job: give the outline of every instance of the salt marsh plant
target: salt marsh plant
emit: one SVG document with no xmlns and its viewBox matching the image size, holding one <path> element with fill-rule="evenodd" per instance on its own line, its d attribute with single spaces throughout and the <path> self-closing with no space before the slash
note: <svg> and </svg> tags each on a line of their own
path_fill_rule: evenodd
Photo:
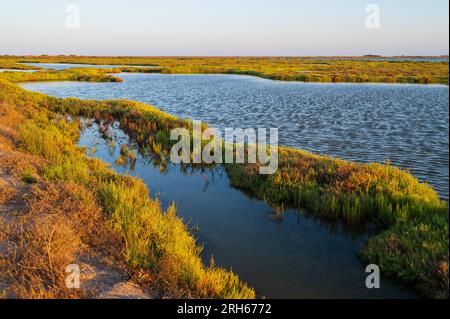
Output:
<svg viewBox="0 0 450 319">
<path fill-rule="evenodd" d="M 369 263 L 379 264 L 383 272 L 415 286 L 424 295 L 430 297 L 448 296 L 448 202 L 440 200 L 435 191 L 429 186 L 420 182 L 409 173 L 389 165 L 375 164 L 358 164 L 287 148 L 279 148 L 279 170 L 273 175 L 259 175 L 260 164 L 226 164 L 225 167 L 232 184 L 274 204 L 304 208 L 322 218 L 352 224 L 377 225 L 378 232 L 361 251 L 361 257 Z M 113 225 L 128 240 L 127 259 L 132 265 L 143 265 L 152 270 L 157 269 L 171 278 L 170 282 L 202 296 L 215 292 L 212 296 L 239 296 L 248 297 L 252 294 L 248 287 L 240 283 L 234 275 L 223 270 L 208 270 L 199 266 L 198 255 L 187 235 L 180 235 L 184 240 L 181 246 L 167 239 L 175 234 L 183 233 L 181 220 L 168 218 L 174 214 L 154 213 L 158 205 L 152 202 L 144 195 L 142 182 L 133 181 L 102 169 L 94 169 L 96 179 L 94 185 L 100 183 L 94 191 L 99 195 L 103 206 L 113 218 Z M 0 73 L 0 101 L 21 107 L 32 105 L 38 109 L 65 116 L 90 118 L 104 125 L 118 123 L 133 141 L 161 162 L 161 168 L 166 165 L 171 146 L 170 133 L 172 129 L 182 127 L 192 130 L 192 122 L 174 117 L 148 105 L 130 101 L 86 101 L 75 99 L 60 99 L 26 91 L 4 80 Z M 33 127 L 22 129 L 23 135 L 33 142 L 23 144 L 25 150 L 44 157 L 53 163 L 45 175 L 64 180 L 75 180 L 80 183 L 85 183 L 85 173 L 93 163 L 85 160 L 75 162 L 64 154 L 78 154 L 72 147 L 77 130 L 63 123 L 56 129 L 48 121 L 42 126 L 37 119 Z M 67 130 L 72 139 L 60 141 L 60 137 L 56 136 L 48 144 L 64 142 L 59 147 L 43 148 L 42 142 L 50 132 L 63 132 Z M 186 255 L 186 250 L 191 252 L 181 277 L 175 276 L 172 261 Z M 163 256 L 167 251 L 174 258 L 156 260 L 154 256 L 143 248 L 156 244 L 158 256 Z M 58 77 L 70 79 L 77 78 L 77 71 L 59 73 Z M 155 237 L 149 238 L 156 225 L 161 225 L 163 232 Z M 36 79 L 45 78 L 47 72 L 39 72 Z M 170 247 L 182 247 L 181 251 L 173 252 Z M 441 65 L 433 64 L 432 70 L 440 69 Z M 94 76 L 91 80 L 103 80 L 102 76 Z M 5 75 L 6 79 L 15 80 L 15 76 Z M 124 185 L 132 185 L 128 194 Z M 33 75 L 27 75 L 28 80 L 34 80 Z M 426 65 L 413 64 L 420 69 Z M 444 73 L 448 82 L 448 69 Z M 115 210 L 116 206 L 121 207 L 120 211 Z M 49 72 L 50 79 L 55 75 Z M 131 205 L 134 200 L 138 206 Z"/>
</svg>

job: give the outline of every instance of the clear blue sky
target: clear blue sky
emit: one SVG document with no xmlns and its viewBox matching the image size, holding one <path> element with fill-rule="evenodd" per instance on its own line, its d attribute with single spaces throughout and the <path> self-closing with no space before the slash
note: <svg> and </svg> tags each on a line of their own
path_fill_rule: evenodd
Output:
<svg viewBox="0 0 450 319">
<path fill-rule="evenodd" d="M 124 55 L 355 55 L 372 54 L 395 55 L 428 55 L 449 54 L 449 0 L 69 0 L 13 0 L 0 3 L 0 54 L 59 54 Z M 367 29 L 365 22 L 367 15 L 364 8 L 371 3 L 378 4 L 381 10 L 381 29 Z M 80 9 L 80 29 L 66 29 L 66 4 L 76 3 Z"/>
</svg>

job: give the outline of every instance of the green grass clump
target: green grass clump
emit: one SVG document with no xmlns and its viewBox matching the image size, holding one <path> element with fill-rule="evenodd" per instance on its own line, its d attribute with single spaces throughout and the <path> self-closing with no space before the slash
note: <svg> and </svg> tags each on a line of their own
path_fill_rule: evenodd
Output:
<svg viewBox="0 0 450 319">
<path fill-rule="evenodd" d="M 286 148 L 279 148 L 279 167 L 277 172 L 273 175 L 264 176 L 259 174 L 259 164 L 240 165 L 234 164 L 226 166 L 232 185 L 252 191 L 261 198 L 267 199 L 274 203 L 283 203 L 303 208 L 321 217 L 334 220 L 342 220 L 349 224 L 375 223 L 380 226 L 385 227 L 411 218 L 436 212 L 445 213 L 447 209 L 447 203 L 440 200 L 438 196 L 430 186 L 421 183 L 409 173 L 395 167 L 375 163 L 369 164 L 357 164 Z"/>
<path fill-rule="evenodd" d="M 440 200 L 437 194 L 426 184 L 422 184 L 408 172 L 387 165 L 375 164 L 356 164 L 294 150 L 280 148 L 279 170 L 273 176 L 263 176 L 259 174 L 258 165 L 238 165 L 234 164 L 225 166 L 233 186 L 246 189 L 270 202 L 304 208 L 309 212 L 324 219 L 335 221 L 342 221 L 348 224 L 374 224 L 378 226 L 379 234 L 371 238 L 361 252 L 362 259 L 367 263 L 379 265 L 383 274 L 397 279 L 414 287 L 425 296 L 432 298 L 448 297 L 448 266 L 449 258 L 448 249 L 449 245 L 448 228 L 448 202 Z"/>
<path fill-rule="evenodd" d="M 448 268 L 449 255 L 448 214 L 429 214 L 422 217 L 399 223 L 371 239 L 365 247 L 361 250 L 360 255 L 365 262 L 379 265 L 385 275 L 398 278 L 399 280 L 412 286 L 429 298 L 448 298 L 449 285 Z"/>
<path fill-rule="evenodd" d="M 18 63 L 13 59 L 10 59 L 0 58 L 0 71 L 1 69 L 16 70 L 41 70 L 41 68 Z"/>
<path fill-rule="evenodd" d="M 32 120 L 19 127 L 20 138 L 19 139 L 19 146 L 24 150 L 32 154 L 39 155 L 54 162 L 73 153 L 75 149 L 74 144 L 78 137 L 78 125 L 73 123 L 69 123 L 63 119 L 59 120 L 58 122 L 55 116 L 48 117 L 46 113 L 41 113 Z M 65 132 L 64 136 L 61 132 Z"/>
<path fill-rule="evenodd" d="M 25 169 L 25 170 L 22 175 L 21 180 L 26 183 L 29 184 L 33 184 L 37 183 L 37 179 L 34 173 L 31 169 Z"/>
</svg>

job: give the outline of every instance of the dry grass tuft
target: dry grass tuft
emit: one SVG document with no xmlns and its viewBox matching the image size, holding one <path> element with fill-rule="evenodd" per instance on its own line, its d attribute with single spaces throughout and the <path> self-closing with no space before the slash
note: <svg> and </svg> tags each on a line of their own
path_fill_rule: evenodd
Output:
<svg viewBox="0 0 450 319">
<path fill-rule="evenodd" d="M 92 192 L 87 189 L 83 186 L 73 183 L 59 183 L 61 182 L 52 183 L 46 182 L 46 183 L 33 187 L 31 191 L 31 198 L 28 203 L 31 213 L 36 215 L 49 214 L 61 216 L 70 219 L 72 224 L 77 230 L 79 236 L 89 247 L 94 248 L 100 252 L 106 252 L 112 256 L 117 257 L 121 254 L 122 248 L 117 245 L 118 238 L 113 234 L 106 225 L 107 221 Z M 116 247 L 112 247 L 111 243 L 114 243 Z"/>
<path fill-rule="evenodd" d="M 82 298 L 86 293 L 82 290 L 68 290 L 65 285 L 66 274 L 65 269 L 69 264 L 77 264 L 81 255 L 92 254 L 92 248 L 110 252 L 110 240 L 115 240 L 107 230 L 100 210 L 91 193 L 79 185 L 58 183 L 40 183 L 33 186 L 27 204 L 30 213 L 22 217 L 16 222 L 10 225 L 3 223 L 0 227 L 5 230 L 4 234 L 7 244 L 6 248 L 0 258 L 1 280 L 9 283 L 10 289 L 14 296 L 21 298 L 41 299 L 56 298 Z M 116 255 L 120 255 L 115 244 Z"/>
<path fill-rule="evenodd" d="M 0 205 L 2 205 L 9 201 L 13 196 L 14 196 L 15 192 L 14 188 L 8 185 L 7 183 L 0 179 Z"/>
<path fill-rule="evenodd" d="M 41 165 L 47 163 L 44 159 L 31 155 L 19 152 L 13 152 L 15 151 L 7 152 L 2 152 L 0 148 L 0 166 L 4 174 L 8 175 L 15 178 L 21 179 L 26 171 L 35 173 Z"/>
<path fill-rule="evenodd" d="M 7 227 L 7 234 L 8 242 L 6 250 L 0 258 L 0 263 L 5 270 L 0 273 L 4 276 L 3 280 L 9 283 L 11 293 L 17 297 L 29 299 L 52 298 L 80 298 L 83 292 L 79 290 L 69 290 L 65 287 L 66 269 L 67 265 L 76 263 L 76 256 L 83 251 L 83 245 L 75 229 L 69 220 L 57 215 L 49 215 L 34 217 L 28 215 L 21 218 L 20 222 L 11 227 Z"/>
</svg>

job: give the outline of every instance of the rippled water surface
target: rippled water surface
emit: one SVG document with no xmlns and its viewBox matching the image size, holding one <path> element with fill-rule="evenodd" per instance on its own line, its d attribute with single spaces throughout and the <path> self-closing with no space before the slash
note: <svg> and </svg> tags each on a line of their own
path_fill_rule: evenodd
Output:
<svg viewBox="0 0 450 319">
<path fill-rule="evenodd" d="M 149 74 L 121 74 L 124 83 L 98 83 L 60 82 L 23 84 L 26 88 L 61 97 L 75 97 L 87 99 L 130 99 L 152 104 L 167 112 L 181 117 L 199 119 L 219 128 L 275 127 L 279 128 L 280 144 L 358 162 L 384 162 L 388 160 L 394 165 L 411 170 L 414 175 L 431 184 L 443 198 L 448 198 L 449 164 L 448 134 L 449 130 L 449 90 L 447 86 L 378 84 L 318 84 L 270 81 L 253 77 L 228 75 L 171 75 Z"/>
</svg>

